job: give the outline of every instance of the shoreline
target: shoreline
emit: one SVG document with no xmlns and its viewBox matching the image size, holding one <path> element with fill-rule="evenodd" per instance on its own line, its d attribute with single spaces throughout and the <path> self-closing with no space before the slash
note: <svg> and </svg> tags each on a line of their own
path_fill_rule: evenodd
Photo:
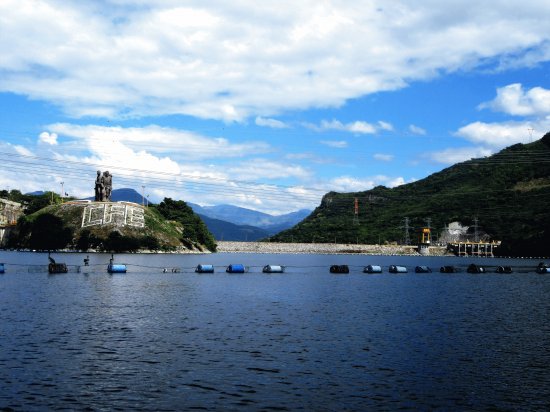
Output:
<svg viewBox="0 0 550 412">
<path fill-rule="evenodd" d="M 316 243 L 285 243 L 263 242 L 249 242 L 217 241 L 217 253 L 247 253 L 270 254 L 354 254 L 377 255 L 391 255 L 422 256 L 417 250 L 417 246 L 386 245 L 346 244 Z M 447 251 L 445 247 L 430 247 L 430 252 L 429 256 L 455 256 Z"/>
</svg>

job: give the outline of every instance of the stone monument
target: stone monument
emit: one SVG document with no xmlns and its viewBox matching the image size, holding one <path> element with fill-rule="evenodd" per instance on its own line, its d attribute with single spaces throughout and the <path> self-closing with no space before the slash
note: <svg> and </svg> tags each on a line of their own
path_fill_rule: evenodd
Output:
<svg viewBox="0 0 550 412">
<path fill-rule="evenodd" d="M 103 173 L 98 169 L 95 184 L 95 201 L 100 202 L 111 202 L 112 182 L 112 175 L 107 170 Z"/>
</svg>

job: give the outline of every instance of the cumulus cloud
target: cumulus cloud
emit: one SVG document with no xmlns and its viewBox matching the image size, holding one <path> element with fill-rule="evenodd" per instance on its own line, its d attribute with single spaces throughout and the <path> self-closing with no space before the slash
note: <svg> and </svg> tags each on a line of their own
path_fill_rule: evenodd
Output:
<svg viewBox="0 0 550 412">
<path fill-rule="evenodd" d="M 489 108 L 493 110 L 503 112 L 510 115 L 519 116 L 531 116 L 550 115 L 550 90 L 539 87 L 534 87 L 526 91 L 521 84 L 516 83 L 497 89 L 497 97 L 490 102 L 481 104 L 479 108 Z"/>
<path fill-rule="evenodd" d="M 57 123 L 47 126 L 51 131 L 64 136 L 83 140 L 90 147 L 97 147 L 105 151 L 114 151 L 118 148 L 117 144 L 130 144 L 134 147 L 143 149 L 153 153 L 167 153 L 178 158 L 182 158 L 196 160 L 235 157 L 241 157 L 270 152 L 272 149 L 268 143 L 260 141 L 254 141 L 239 143 L 231 143 L 228 139 L 221 137 L 215 138 L 203 136 L 192 132 L 153 125 L 141 127 L 131 127 L 127 128 L 114 126 L 110 127 L 94 125 L 78 125 L 67 123 Z"/>
<path fill-rule="evenodd" d="M 490 109 L 514 116 L 522 117 L 524 119 L 490 123 L 478 121 L 459 128 L 454 134 L 474 143 L 497 149 L 517 143 L 526 143 L 541 138 L 550 128 L 550 90 L 539 87 L 535 87 L 525 91 L 521 84 L 516 83 L 497 89 L 497 95 L 492 101 L 480 104 L 479 109 Z"/>
<path fill-rule="evenodd" d="M 0 90 L 56 103 L 72 116 L 131 117 L 178 114 L 231 121 L 238 121 L 257 116 L 273 116 L 284 111 L 322 107 L 339 107 L 349 100 L 373 93 L 406 87 L 408 82 L 433 78 L 442 72 L 450 72 L 486 63 L 532 65 L 549 58 L 550 9 L 539 0 L 524 0 L 520 8 L 506 0 L 496 0 L 484 6 L 475 0 L 412 3 L 402 0 L 391 2 L 349 2 L 304 0 L 300 2 L 206 2 L 195 0 L 185 2 L 165 1 L 140 3 L 111 0 L 100 2 L 64 2 L 44 0 L 23 5 L 17 0 L 3 0 L 0 4 L 0 47 L 2 51 Z M 372 133 L 371 125 L 359 123 L 354 126 L 356 133 Z"/>
<path fill-rule="evenodd" d="M 55 133 L 42 132 L 39 136 L 39 142 L 45 143 L 49 145 L 56 145 L 58 144 L 57 139 L 57 134 Z"/>
</svg>

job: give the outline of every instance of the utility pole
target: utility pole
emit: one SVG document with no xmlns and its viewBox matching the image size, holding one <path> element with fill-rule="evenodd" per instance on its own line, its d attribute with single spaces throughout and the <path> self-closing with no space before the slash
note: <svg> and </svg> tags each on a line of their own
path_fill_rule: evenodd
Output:
<svg viewBox="0 0 550 412">
<path fill-rule="evenodd" d="M 142 187 L 142 206 L 145 206 L 145 198 L 144 191 L 145 187 L 144 185 L 140 186 Z"/>
<path fill-rule="evenodd" d="M 63 203 L 64 195 L 64 182 L 62 182 L 64 181 L 60 182 L 61 186 L 61 203 Z"/>
<path fill-rule="evenodd" d="M 534 130 L 533 128 L 529 128 L 527 130 L 529 131 L 530 137 L 530 141 L 528 142 L 532 143 L 532 134 Z"/>
<path fill-rule="evenodd" d="M 405 217 L 404 220 L 404 225 L 403 227 L 405 232 L 404 235 L 404 244 L 406 245 L 410 245 L 410 237 L 409 232 L 410 228 L 409 224 L 410 222 L 408 217 Z"/>
<path fill-rule="evenodd" d="M 475 242 L 479 242 L 478 225 L 478 219 L 476 216 L 474 219 L 474 240 Z"/>
<path fill-rule="evenodd" d="M 359 224 L 359 220 L 358 216 L 359 210 L 358 198 L 355 198 L 354 201 L 354 210 L 353 225 L 357 225 Z"/>
</svg>

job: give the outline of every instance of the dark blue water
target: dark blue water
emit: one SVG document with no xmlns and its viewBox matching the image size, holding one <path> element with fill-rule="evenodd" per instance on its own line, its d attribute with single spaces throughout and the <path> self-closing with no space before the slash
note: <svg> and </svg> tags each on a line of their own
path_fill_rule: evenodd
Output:
<svg viewBox="0 0 550 412">
<path fill-rule="evenodd" d="M 6 263 L 7 274 L 0 275 L 0 407 L 24 411 L 55 409 L 84 410 L 301 410 L 311 411 L 382 410 L 546 410 L 550 409 L 550 275 L 538 275 L 531 270 L 539 261 L 516 260 L 353 256 L 220 254 L 199 256 L 163 255 L 119 255 L 116 262 L 128 264 L 128 274 L 106 274 L 107 255 L 90 255 L 91 266 L 76 273 L 84 254 L 55 254 L 56 261 L 69 263 L 72 273 L 51 276 L 46 273 L 47 255 L 1 252 L 0 261 Z M 366 264 L 430 265 L 459 264 L 464 267 L 472 262 L 488 265 L 507 264 L 526 272 L 502 275 L 439 274 L 367 275 L 360 272 Z M 232 262 L 251 266 L 249 274 L 226 274 L 222 269 Z M 190 272 L 197 263 L 213 263 L 218 272 L 200 276 Z M 284 274 L 262 275 L 261 266 L 269 263 L 289 266 Z M 350 275 L 334 275 L 327 272 L 330 264 L 350 264 Z M 183 273 L 163 273 L 163 268 L 178 268 Z"/>
</svg>

